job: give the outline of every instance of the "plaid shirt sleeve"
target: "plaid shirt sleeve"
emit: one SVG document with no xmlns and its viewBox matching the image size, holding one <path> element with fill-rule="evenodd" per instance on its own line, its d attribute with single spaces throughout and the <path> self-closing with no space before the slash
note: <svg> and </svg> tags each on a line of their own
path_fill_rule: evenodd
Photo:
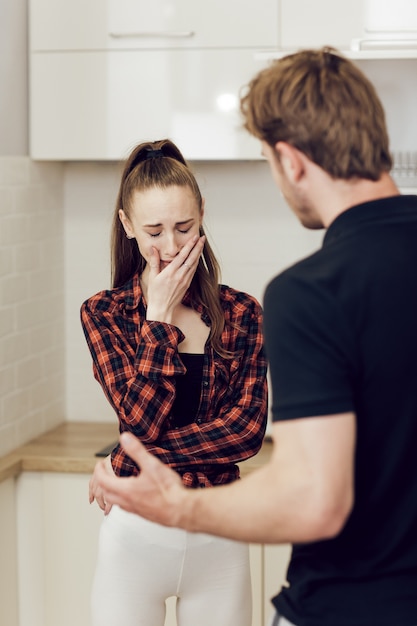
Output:
<svg viewBox="0 0 417 626">
<path fill-rule="evenodd" d="M 101 385 L 107 398 L 118 415 L 121 431 L 128 430 L 140 438 L 143 443 L 148 444 L 158 439 L 170 412 L 175 393 L 174 375 L 184 373 L 185 369 L 178 355 L 178 344 L 182 337 L 181 331 L 176 327 L 163 323 L 143 320 L 142 324 L 135 329 L 137 348 L 127 332 L 122 318 L 110 307 L 105 306 L 107 302 L 98 296 L 83 304 L 81 310 L 82 325 L 93 360 L 93 369 L 95 377 Z"/>
</svg>

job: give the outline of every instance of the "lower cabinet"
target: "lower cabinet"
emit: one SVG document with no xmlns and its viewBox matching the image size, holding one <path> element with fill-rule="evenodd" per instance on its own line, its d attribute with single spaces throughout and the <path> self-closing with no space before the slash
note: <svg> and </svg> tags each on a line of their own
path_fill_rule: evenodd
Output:
<svg viewBox="0 0 417 626">
<path fill-rule="evenodd" d="M 270 599 L 276 595 L 284 584 L 285 586 L 287 568 L 291 552 L 291 546 L 286 544 L 282 545 L 268 545 L 262 547 L 263 555 L 263 587 L 262 591 L 263 599 L 263 625 L 268 626 L 274 609 Z"/>
<path fill-rule="evenodd" d="M 18 566 L 16 576 L 18 592 L 19 621 L 13 617 L 13 596 L 6 598 L 11 607 L 10 619 L 0 622 L 14 626 L 90 626 L 90 598 L 92 578 L 95 566 L 99 529 L 103 514 L 96 504 L 90 505 L 88 501 L 88 475 L 80 474 L 24 472 L 16 481 L 16 505 L 17 517 L 16 530 L 17 560 Z M 275 595 L 285 580 L 285 574 L 289 551 L 288 546 L 272 546 L 250 545 L 250 553 L 253 596 L 253 626 L 267 626 L 272 612 L 271 597 Z M 175 598 L 167 600 L 167 615 L 165 626 L 177 626 L 175 615 Z M 1 576 L 8 576 L 13 569 L 7 569 L 0 558 Z M 2 532 L 2 539 L 10 552 L 14 547 Z M 2 483 L 0 495 L 8 488 L 6 483 Z M 3 520 L 4 511 L 2 499 L 1 515 Z M 9 519 L 8 524 L 14 526 L 14 520 Z M 3 596 L 0 610 L 4 612 Z M 13 496 L 8 494 L 8 503 Z M 17 604 L 17 592 L 14 597 Z"/>
<path fill-rule="evenodd" d="M 0 593 L 0 624 L 6 626 L 18 626 L 18 597 L 16 552 L 17 548 L 16 529 L 15 482 L 15 478 L 9 478 L 0 483 Z"/>
<path fill-rule="evenodd" d="M 17 523 L 19 602 L 20 626 L 90 626 L 90 591 L 96 556 L 98 534 L 102 513 L 98 507 L 88 504 L 88 475 L 79 474 L 23 472 L 17 480 Z"/>
</svg>

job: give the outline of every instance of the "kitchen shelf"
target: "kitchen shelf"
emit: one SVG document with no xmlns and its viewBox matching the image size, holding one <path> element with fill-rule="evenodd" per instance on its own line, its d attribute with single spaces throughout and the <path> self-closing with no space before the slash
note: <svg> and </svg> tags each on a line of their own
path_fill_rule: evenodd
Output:
<svg viewBox="0 0 417 626">
<path fill-rule="evenodd" d="M 347 49 L 338 51 L 344 56 L 353 60 L 390 60 L 413 59 L 417 59 L 417 47 L 415 48 L 394 48 L 376 49 L 374 48 L 358 50 Z M 289 54 L 296 52 L 298 50 L 282 49 L 273 49 L 269 50 L 259 51 L 255 53 L 255 60 L 264 61 L 279 59 Z"/>
</svg>

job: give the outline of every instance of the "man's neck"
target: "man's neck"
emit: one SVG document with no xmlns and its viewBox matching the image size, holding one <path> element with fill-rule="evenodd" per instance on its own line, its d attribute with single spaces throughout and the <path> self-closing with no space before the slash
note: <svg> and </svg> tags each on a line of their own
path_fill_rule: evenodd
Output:
<svg viewBox="0 0 417 626">
<path fill-rule="evenodd" d="M 318 198 L 317 209 L 321 216 L 324 227 L 327 228 L 341 213 L 355 205 L 388 197 L 399 195 L 399 191 L 394 181 L 388 173 L 384 173 L 378 181 L 372 181 L 367 179 L 345 180 L 333 180 L 327 185 L 324 193 L 321 198 Z"/>
</svg>

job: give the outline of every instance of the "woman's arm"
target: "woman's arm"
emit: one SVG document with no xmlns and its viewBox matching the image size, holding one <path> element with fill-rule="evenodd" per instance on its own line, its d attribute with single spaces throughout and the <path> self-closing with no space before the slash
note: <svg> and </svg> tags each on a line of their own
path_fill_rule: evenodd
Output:
<svg viewBox="0 0 417 626">
<path fill-rule="evenodd" d="M 144 320 L 140 324 L 138 313 L 135 321 L 128 321 L 107 311 L 92 310 L 88 301 L 81 307 L 81 321 L 93 361 L 94 374 L 119 419 L 122 431 L 128 430 L 140 438 L 142 442 L 149 443 L 158 439 L 170 413 L 175 394 L 174 375 L 185 373 L 185 369 L 178 355 L 177 346 L 182 337 L 181 331 L 175 327 L 161 322 L 151 322 Z M 125 325 L 135 323 L 139 337 L 136 351 L 127 338 Z"/>
</svg>

